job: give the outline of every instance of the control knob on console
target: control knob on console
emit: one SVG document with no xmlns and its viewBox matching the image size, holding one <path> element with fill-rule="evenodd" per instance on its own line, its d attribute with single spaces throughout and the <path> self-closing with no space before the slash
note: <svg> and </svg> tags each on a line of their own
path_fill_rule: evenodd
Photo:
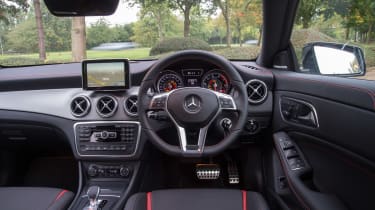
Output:
<svg viewBox="0 0 375 210">
<path fill-rule="evenodd" d="M 94 177 L 98 175 L 98 168 L 96 166 L 90 165 L 87 172 L 89 173 L 87 174 L 91 177 Z"/>
<path fill-rule="evenodd" d="M 128 177 L 130 174 L 130 172 L 129 168 L 122 166 L 120 169 L 120 176 L 124 177 Z"/>
</svg>

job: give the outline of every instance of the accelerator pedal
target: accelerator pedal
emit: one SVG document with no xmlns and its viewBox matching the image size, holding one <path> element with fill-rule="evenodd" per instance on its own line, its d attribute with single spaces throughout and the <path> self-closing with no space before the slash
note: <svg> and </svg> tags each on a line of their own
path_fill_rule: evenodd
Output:
<svg viewBox="0 0 375 210">
<path fill-rule="evenodd" d="M 228 160 L 228 178 L 229 184 L 239 184 L 240 181 L 239 174 L 238 170 L 237 165 L 234 161 L 230 160 L 229 162 Z"/>
</svg>

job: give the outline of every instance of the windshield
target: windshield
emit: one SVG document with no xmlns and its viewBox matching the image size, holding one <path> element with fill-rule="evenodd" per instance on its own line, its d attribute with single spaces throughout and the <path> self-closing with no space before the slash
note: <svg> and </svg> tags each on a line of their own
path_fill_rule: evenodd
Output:
<svg viewBox="0 0 375 210">
<path fill-rule="evenodd" d="M 198 49 L 210 51 L 230 59 L 244 59 L 248 60 L 255 59 L 259 54 L 262 24 L 262 9 L 261 0 L 246 1 L 240 0 L 233 1 L 215 0 L 211 2 L 178 0 L 172 1 L 121 1 L 114 15 L 103 17 L 78 17 L 70 18 L 56 17 L 49 13 L 42 0 L 1 0 L 0 5 L 0 65 L 7 66 L 15 66 L 54 63 L 79 62 L 85 59 L 118 58 L 128 58 L 132 60 L 141 59 L 155 59 L 176 51 L 187 49 Z"/>
</svg>

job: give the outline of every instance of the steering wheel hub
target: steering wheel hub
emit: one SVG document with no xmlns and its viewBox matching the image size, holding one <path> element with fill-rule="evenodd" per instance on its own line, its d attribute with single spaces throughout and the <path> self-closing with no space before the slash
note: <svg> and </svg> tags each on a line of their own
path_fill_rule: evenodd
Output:
<svg viewBox="0 0 375 210">
<path fill-rule="evenodd" d="M 167 103 L 167 110 L 174 119 L 176 120 L 177 124 L 183 127 L 195 127 L 199 128 L 204 126 L 208 124 L 216 114 L 219 108 L 219 104 L 217 96 L 211 91 L 207 89 L 201 88 L 185 88 L 181 89 L 178 89 L 170 93 Z"/>
<path fill-rule="evenodd" d="M 202 99 L 199 96 L 195 95 L 192 94 L 185 97 L 184 103 L 184 107 L 185 111 L 189 112 L 190 113 L 194 113 L 192 114 L 198 113 L 201 109 L 201 103 Z"/>
</svg>

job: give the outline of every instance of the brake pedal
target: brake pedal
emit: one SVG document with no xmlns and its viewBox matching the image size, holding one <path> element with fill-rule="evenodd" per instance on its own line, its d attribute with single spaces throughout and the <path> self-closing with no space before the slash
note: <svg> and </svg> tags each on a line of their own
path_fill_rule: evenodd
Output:
<svg viewBox="0 0 375 210">
<path fill-rule="evenodd" d="M 198 179 L 201 180 L 215 180 L 219 178 L 220 176 L 220 166 L 217 164 L 197 164 L 196 167 L 196 174 Z"/>
<path fill-rule="evenodd" d="M 239 184 L 240 181 L 239 174 L 238 170 L 237 165 L 236 163 L 232 161 L 228 161 L 228 178 L 229 184 Z"/>
</svg>

